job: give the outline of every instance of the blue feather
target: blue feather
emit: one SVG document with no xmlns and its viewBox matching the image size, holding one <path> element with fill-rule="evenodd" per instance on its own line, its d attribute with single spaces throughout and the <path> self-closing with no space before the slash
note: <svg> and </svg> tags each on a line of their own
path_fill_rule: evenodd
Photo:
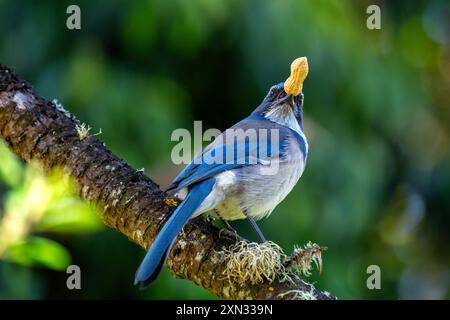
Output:
<svg viewBox="0 0 450 320">
<path fill-rule="evenodd" d="M 210 193 L 215 183 L 215 179 L 207 179 L 197 184 L 191 185 L 189 192 L 184 200 L 174 212 L 165 224 L 155 239 L 141 264 L 136 273 L 135 280 L 135 285 L 139 284 L 142 288 L 147 286 L 156 279 L 164 265 L 176 237 L 184 226 L 204 200 Z"/>
<path fill-rule="evenodd" d="M 271 144 L 271 131 L 267 132 L 267 142 L 259 141 L 259 135 L 257 141 L 249 141 L 248 137 L 244 140 L 227 141 L 225 131 L 221 138 L 224 143 L 220 144 L 212 144 L 208 147 L 189 164 L 174 180 L 165 190 L 173 194 L 190 185 L 216 175 L 221 172 L 238 168 L 249 165 L 261 164 L 263 160 L 267 160 L 281 156 L 285 147 L 283 144 L 286 134 L 292 134 L 288 129 L 280 127 L 272 122 L 273 128 L 280 130 L 280 148 L 274 148 Z M 250 116 L 234 126 L 230 129 L 235 129 L 242 128 L 243 130 L 250 129 L 267 129 L 267 121 L 260 121 L 265 118 Z M 234 154 L 226 156 L 230 151 Z M 221 160 L 215 162 L 212 160 Z"/>
</svg>

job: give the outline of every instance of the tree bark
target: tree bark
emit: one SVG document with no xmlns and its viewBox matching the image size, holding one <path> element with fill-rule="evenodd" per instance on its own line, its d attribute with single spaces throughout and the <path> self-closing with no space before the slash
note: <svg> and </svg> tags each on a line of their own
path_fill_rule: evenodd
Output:
<svg viewBox="0 0 450 320">
<path fill-rule="evenodd" d="M 147 250 L 160 229 L 175 207 L 167 203 L 165 195 L 158 185 L 140 171 L 135 170 L 109 151 L 103 143 L 93 136 L 80 137 L 76 127 L 81 124 L 77 119 L 61 107 L 40 97 L 26 82 L 18 77 L 10 68 L 0 65 L 0 136 L 14 153 L 28 162 L 36 162 L 47 171 L 57 167 L 62 167 L 76 180 L 79 196 L 99 206 L 104 223 L 125 235 L 132 241 Z M 236 238 L 228 233 L 219 233 L 219 229 L 200 217 L 190 221 L 178 237 L 169 257 L 167 264 L 172 274 L 177 278 L 188 279 L 219 297 L 225 299 L 293 299 L 299 295 L 282 294 L 291 291 L 310 293 L 315 299 L 332 299 L 329 294 L 316 290 L 312 285 L 292 273 L 294 284 L 277 279 L 273 282 L 266 281 L 261 284 L 240 283 L 223 277 L 223 272 L 227 265 L 223 252 L 224 248 L 228 248 L 236 242 Z"/>
</svg>

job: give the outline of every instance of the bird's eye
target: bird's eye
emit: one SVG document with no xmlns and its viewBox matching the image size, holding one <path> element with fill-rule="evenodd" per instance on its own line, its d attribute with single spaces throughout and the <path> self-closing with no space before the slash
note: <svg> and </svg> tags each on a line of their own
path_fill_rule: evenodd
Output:
<svg viewBox="0 0 450 320">
<path fill-rule="evenodd" d="M 269 92 L 269 95 L 272 97 L 276 95 L 277 93 L 278 95 L 278 88 L 275 86 L 271 87 L 271 88 Z"/>
</svg>

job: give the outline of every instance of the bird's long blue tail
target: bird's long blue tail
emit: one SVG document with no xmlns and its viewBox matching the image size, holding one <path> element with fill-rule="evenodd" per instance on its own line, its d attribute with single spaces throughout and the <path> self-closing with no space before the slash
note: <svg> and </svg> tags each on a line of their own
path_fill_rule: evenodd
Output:
<svg viewBox="0 0 450 320">
<path fill-rule="evenodd" d="M 157 236 L 143 260 L 136 273 L 134 284 L 144 288 L 153 282 L 158 276 L 164 265 L 176 237 L 184 226 L 211 191 L 214 185 L 214 179 L 207 179 L 191 187 L 186 197 L 177 208 L 165 224 Z"/>
</svg>

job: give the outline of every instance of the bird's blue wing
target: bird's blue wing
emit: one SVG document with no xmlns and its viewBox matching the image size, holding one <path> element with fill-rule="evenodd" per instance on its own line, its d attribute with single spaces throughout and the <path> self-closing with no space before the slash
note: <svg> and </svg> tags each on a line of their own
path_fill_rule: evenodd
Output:
<svg viewBox="0 0 450 320">
<path fill-rule="evenodd" d="M 186 167 L 165 190 L 174 193 L 183 188 L 227 170 L 235 169 L 243 166 L 261 164 L 265 164 L 272 159 L 282 157 L 286 149 L 287 145 L 288 137 L 294 135 L 293 131 L 263 118 L 256 118 L 252 116 L 241 121 L 229 129 L 241 129 L 245 131 L 249 129 L 254 129 L 258 132 L 259 129 L 263 129 L 267 130 L 265 140 L 257 133 L 256 139 L 252 139 L 248 136 L 244 135 L 230 139 L 224 132 Z M 278 129 L 278 140 L 274 141 L 270 129 Z"/>
<path fill-rule="evenodd" d="M 270 145 L 265 147 L 260 144 L 253 141 L 247 141 L 243 143 L 233 143 L 221 144 L 205 150 L 200 157 L 196 157 L 175 179 L 166 189 L 175 192 L 194 183 L 201 181 L 224 171 L 233 169 L 248 165 L 253 165 L 263 163 L 278 154 L 274 154 Z"/>
<path fill-rule="evenodd" d="M 210 145 L 187 166 L 174 180 L 165 190 L 174 193 L 185 187 L 208 178 L 226 170 L 230 170 L 244 166 L 264 163 L 272 158 L 279 156 L 279 152 L 278 143 L 272 145 L 270 131 L 267 135 L 267 139 L 261 140 L 258 134 L 255 140 L 248 136 L 241 136 L 230 139 L 224 132 Z M 249 119 L 245 119 L 238 124 L 240 128 L 248 129 L 249 125 L 256 127 L 259 123 Z"/>
</svg>

